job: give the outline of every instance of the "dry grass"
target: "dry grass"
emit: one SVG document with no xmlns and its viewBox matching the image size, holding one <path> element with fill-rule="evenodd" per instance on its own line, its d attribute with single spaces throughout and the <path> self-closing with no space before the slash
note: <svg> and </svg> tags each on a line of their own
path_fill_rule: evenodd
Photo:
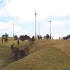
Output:
<svg viewBox="0 0 70 70">
<path fill-rule="evenodd" d="M 20 45 L 18 46 L 16 43 L 18 41 L 14 41 L 13 38 L 9 38 L 9 42 L 2 44 L 1 39 L 0 37 L 0 51 L 1 49 L 0 54 L 1 55 L 3 56 L 0 56 L 0 65 L 2 62 L 2 65 L 1 66 L 5 64 L 7 61 L 8 63 L 8 59 L 5 59 L 11 54 L 9 54 L 8 53 L 9 51 L 10 53 L 10 49 L 9 48 L 12 43 L 15 43 L 16 48 L 17 47 L 24 49 L 24 47 L 29 47 L 30 51 L 29 50 L 30 53 L 31 54 L 23 59 L 11 64 L 4 69 L 5 70 L 70 70 L 70 40 L 36 40 L 34 44 L 32 44 L 28 41 L 23 41 L 25 42 L 20 41 Z M 2 53 L 5 55 L 4 57 L 2 54 Z M 3 60 L 1 59 L 6 58 Z M 1 48 L 3 48 L 3 52 L 2 49 Z M 8 54 L 8 55 L 7 57 L 7 54 Z M 7 50 L 8 48 L 8 51 Z"/>
<path fill-rule="evenodd" d="M 60 49 L 60 50 L 64 52 L 69 56 L 70 56 L 70 40 L 39 40 L 41 41 L 37 41 L 35 42 L 36 48 L 40 48 L 49 47 L 55 47 Z"/>
<path fill-rule="evenodd" d="M 26 57 L 25 58 L 11 64 L 4 68 L 6 69 L 3 70 L 70 70 L 70 58 L 67 56 L 62 52 L 58 49 L 53 47 L 50 47 L 42 49 L 41 50 L 34 53 Z"/>
</svg>

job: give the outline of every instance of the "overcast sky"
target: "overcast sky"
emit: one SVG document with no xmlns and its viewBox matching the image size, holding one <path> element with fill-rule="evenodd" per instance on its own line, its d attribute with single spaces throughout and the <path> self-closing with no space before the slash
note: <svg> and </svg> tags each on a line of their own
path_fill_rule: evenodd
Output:
<svg viewBox="0 0 70 70">
<path fill-rule="evenodd" d="M 31 36 L 35 34 L 35 18 L 34 13 L 36 10 L 37 14 L 37 34 L 39 34 L 39 24 L 40 26 L 40 34 L 43 36 L 50 33 L 49 31 L 50 23 L 47 21 L 51 20 L 52 28 L 51 27 L 52 31 L 52 35 L 54 38 L 58 38 L 60 35 L 60 37 L 64 36 L 68 34 L 70 34 L 70 0 L 0 0 L 0 37 L 3 34 L 8 33 L 11 37 L 13 34 L 13 24 L 14 22 L 14 27 L 15 35 L 19 35 L 23 34 L 21 35 L 25 34 L 23 35 L 27 34 Z"/>
</svg>

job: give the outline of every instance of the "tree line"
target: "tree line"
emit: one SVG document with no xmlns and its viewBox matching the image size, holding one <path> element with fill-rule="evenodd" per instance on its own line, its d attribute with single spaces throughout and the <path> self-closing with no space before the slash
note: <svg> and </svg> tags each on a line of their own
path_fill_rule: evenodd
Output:
<svg viewBox="0 0 70 70">
<path fill-rule="evenodd" d="M 33 36 L 31 37 L 27 35 L 20 35 L 19 37 L 16 35 L 15 34 L 13 38 L 15 39 L 13 40 L 18 40 L 18 42 L 19 44 L 19 40 L 24 41 L 24 40 L 28 40 L 35 41 L 37 39 Z M 2 43 L 7 42 L 8 42 L 9 35 L 7 33 L 3 35 L 2 36 Z M 46 39 L 50 39 L 50 35 L 49 34 L 45 34 L 47 35 L 43 37 L 40 35 L 38 35 L 37 38 L 39 40 Z"/>
</svg>

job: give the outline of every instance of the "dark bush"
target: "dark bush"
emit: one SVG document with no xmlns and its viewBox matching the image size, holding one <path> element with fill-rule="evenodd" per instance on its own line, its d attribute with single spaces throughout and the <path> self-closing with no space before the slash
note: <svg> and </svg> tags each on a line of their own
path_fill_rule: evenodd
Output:
<svg viewBox="0 0 70 70">
<path fill-rule="evenodd" d="M 16 34 L 14 37 L 14 40 L 17 40 L 18 38 L 18 36 Z"/>
<path fill-rule="evenodd" d="M 38 35 L 38 38 L 39 40 L 42 39 L 42 36 Z"/>
<path fill-rule="evenodd" d="M 27 40 L 31 40 L 31 38 L 27 35 L 21 35 L 19 39 L 22 41 Z"/>
<path fill-rule="evenodd" d="M 48 33 L 45 37 L 44 35 L 44 39 L 50 39 L 50 35 Z"/>
<path fill-rule="evenodd" d="M 8 40 L 8 34 L 4 34 L 6 35 L 2 35 L 2 43 L 5 42 L 9 41 Z"/>
<path fill-rule="evenodd" d="M 16 60 L 18 60 L 28 55 L 29 53 L 28 54 L 29 50 L 28 48 L 22 49 L 15 47 L 14 48 L 14 44 L 11 45 L 12 54 L 15 55 L 12 57 Z"/>
<path fill-rule="evenodd" d="M 70 35 L 66 35 L 68 36 L 64 36 L 63 39 L 66 39 L 64 40 L 69 39 L 70 39 Z"/>
</svg>

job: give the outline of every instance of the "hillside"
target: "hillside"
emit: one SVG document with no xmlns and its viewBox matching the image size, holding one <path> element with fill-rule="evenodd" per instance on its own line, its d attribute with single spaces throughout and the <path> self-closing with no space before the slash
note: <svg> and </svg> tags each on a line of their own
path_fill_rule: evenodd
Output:
<svg viewBox="0 0 70 70">
<path fill-rule="evenodd" d="M 33 47 L 34 51 L 36 48 L 36 50 L 41 49 L 47 47 L 55 47 L 59 49 L 63 52 L 67 54 L 66 55 L 70 56 L 70 40 L 41 40 L 39 41 L 40 40 L 36 41 L 34 45 L 36 47 Z"/>
<path fill-rule="evenodd" d="M 13 59 L 11 59 L 11 51 L 9 47 L 0 47 L 0 70 L 1 70 L 1 68 L 5 67 L 7 65 L 12 62 L 13 62 Z"/>
<path fill-rule="evenodd" d="M 21 70 L 25 69 L 23 70 L 44 70 L 42 69 L 47 70 L 45 69 L 52 70 L 69 70 L 70 68 L 70 40 L 37 40 L 32 44 L 31 42 L 27 41 L 28 40 L 22 42 L 21 40 L 19 45 L 17 45 L 17 41 L 12 39 L 13 38 L 9 38 L 9 41 L 6 43 L 2 44 L 0 39 L 0 70 Z M 13 43 L 15 43 L 15 46 L 19 48 L 24 49 L 26 47 L 30 48 L 29 49 L 29 55 L 24 58 L 17 61 L 14 61 L 13 63 L 13 59 L 11 57 L 12 53 L 11 52 L 10 45 Z"/>
<path fill-rule="evenodd" d="M 4 68 L 6 69 L 3 70 L 69 70 L 70 68 L 70 59 L 67 55 L 66 57 L 66 54 L 65 54 L 58 49 L 53 47 L 49 47 L 42 49 L 24 58 L 11 64 Z"/>
</svg>

